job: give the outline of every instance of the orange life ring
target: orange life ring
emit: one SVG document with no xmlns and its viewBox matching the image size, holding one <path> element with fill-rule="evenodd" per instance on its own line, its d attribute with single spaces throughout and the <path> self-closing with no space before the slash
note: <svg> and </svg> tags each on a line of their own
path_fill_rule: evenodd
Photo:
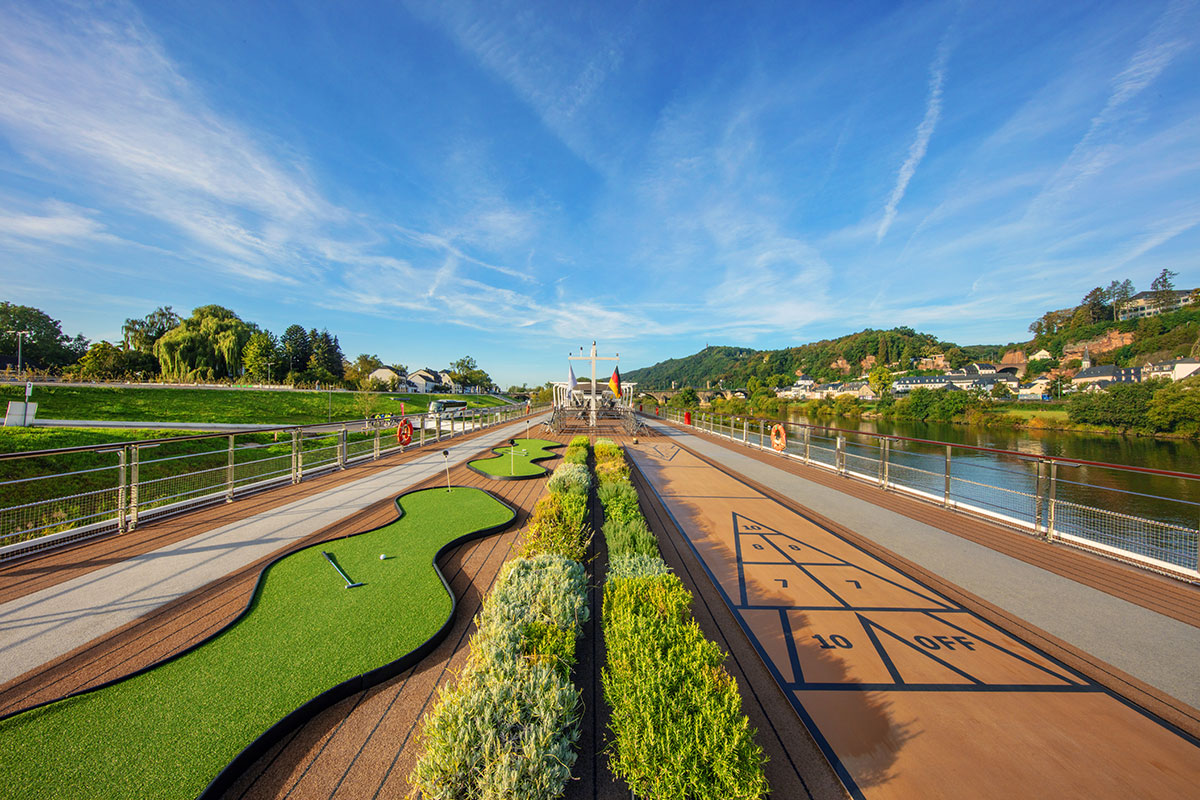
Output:
<svg viewBox="0 0 1200 800">
<path fill-rule="evenodd" d="M 401 445 L 407 445 L 412 441 L 413 431 L 412 423 L 407 419 L 403 419 L 397 430 L 397 442 Z"/>
<path fill-rule="evenodd" d="M 781 452 L 785 450 L 787 441 L 785 429 L 782 424 L 776 423 L 771 430 L 771 440 L 773 448 L 777 451 Z"/>
</svg>

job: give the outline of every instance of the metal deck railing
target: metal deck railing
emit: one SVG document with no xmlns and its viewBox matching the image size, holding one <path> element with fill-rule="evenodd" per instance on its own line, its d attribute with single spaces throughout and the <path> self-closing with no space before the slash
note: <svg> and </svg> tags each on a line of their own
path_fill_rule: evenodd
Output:
<svg viewBox="0 0 1200 800">
<path fill-rule="evenodd" d="M 1187 497 L 1200 497 L 1200 475 L 880 434 L 760 418 L 698 411 L 689 413 L 693 429 L 842 475 L 1011 527 L 1050 541 L 1079 547 L 1175 577 L 1200 583 L 1200 503 Z M 1177 496 L 1167 496 L 1155 488 L 1143 492 L 1138 481 L 1168 483 L 1178 488 Z M 771 430 L 781 424 L 787 441 L 781 452 L 772 447 Z M 662 408 L 662 418 L 683 424 L 684 411 Z"/>
<path fill-rule="evenodd" d="M 401 415 L 389 415 L 365 420 L 142 440 L 32 452 L 0 454 L 0 561 L 98 536 L 129 531 L 148 520 L 222 502 L 262 489 L 301 482 L 307 477 L 377 459 L 405 449 L 396 436 Z M 489 426 L 506 423 L 525 415 L 524 404 L 406 416 L 413 427 L 409 448 L 435 443 Z"/>
</svg>

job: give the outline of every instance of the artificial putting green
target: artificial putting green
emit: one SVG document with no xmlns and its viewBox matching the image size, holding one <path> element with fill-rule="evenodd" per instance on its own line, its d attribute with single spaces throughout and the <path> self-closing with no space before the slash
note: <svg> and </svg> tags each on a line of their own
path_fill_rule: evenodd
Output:
<svg viewBox="0 0 1200 800">
<path fill-rule="evenodd" d="M 511 521 L 515 512 L 482 490 L 459 487 L 422 490 L 397 499 L 402 518 L 377 530 L 307 548 L 278 561 L 265 572 L 247 614 L 213 639 L 175 660 L 111 686 L 0 720 L 0 770 L 5 798 L 194 798 L 245 747 L 296 707 L 333 686 L 400 658 L 435 634 L 450 614 L 451 599 L 430 565 L 439 548 L 455 539 Z M 349 589 L 320 551 L 328 551 L 351 579 L 365 585 Z"/>
<path fill-rule="evenodd" d="M 532 438 L 517 438 L 516 443 L 516 451 L 513 455 L 511 446 L 507 445 L 492 449 L 496 456 L 468 462 L 468 467 L 475 471 L 494 478 L 503 479 L 540 477 L 549 471 L 535 462 L 559 455 L 550 449 L 562 447 L 561 443 L 548 440 Z"/>
</svg>

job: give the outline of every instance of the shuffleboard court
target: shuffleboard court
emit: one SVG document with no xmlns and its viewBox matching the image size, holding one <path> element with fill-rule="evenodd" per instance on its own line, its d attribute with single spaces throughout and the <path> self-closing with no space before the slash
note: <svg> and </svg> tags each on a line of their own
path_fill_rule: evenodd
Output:
<svg viewBox="0 0 1200 800">
<path fill-rule="evenodd" d="M 1200 782 L 1200 743 L 829 530 L 673 444 L 648 444 L 628 449 L 753 644 L 854 798 L 968 797 L 1180 797 L 1193 795 Z"/>
</svg>

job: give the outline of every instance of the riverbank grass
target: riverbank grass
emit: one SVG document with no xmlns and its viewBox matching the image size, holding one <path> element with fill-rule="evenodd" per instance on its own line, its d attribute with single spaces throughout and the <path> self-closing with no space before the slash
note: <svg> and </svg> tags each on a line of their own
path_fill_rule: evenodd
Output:
<svg viewBox="0 0 1200 800">
<path fill-rule="evenodd" d="M 38 403 L 37 416 L 44 419 L 115 421 L 173 422 L 280 425 L 307 424 L 355 419 L 377 414 L 399 414 L 402 402 L 406 414 L 424 413 L 433 399 L 465 400 L 470 408 L 504 405 L 506 401 L 490 395 L 460 395 L 361 393 L 348 391 L 170 388 L 35 385 L 31 401 Z M 24 400 L 24 385 L 6 385 L 0 388 L 0 401 Z"/>
</svg>

